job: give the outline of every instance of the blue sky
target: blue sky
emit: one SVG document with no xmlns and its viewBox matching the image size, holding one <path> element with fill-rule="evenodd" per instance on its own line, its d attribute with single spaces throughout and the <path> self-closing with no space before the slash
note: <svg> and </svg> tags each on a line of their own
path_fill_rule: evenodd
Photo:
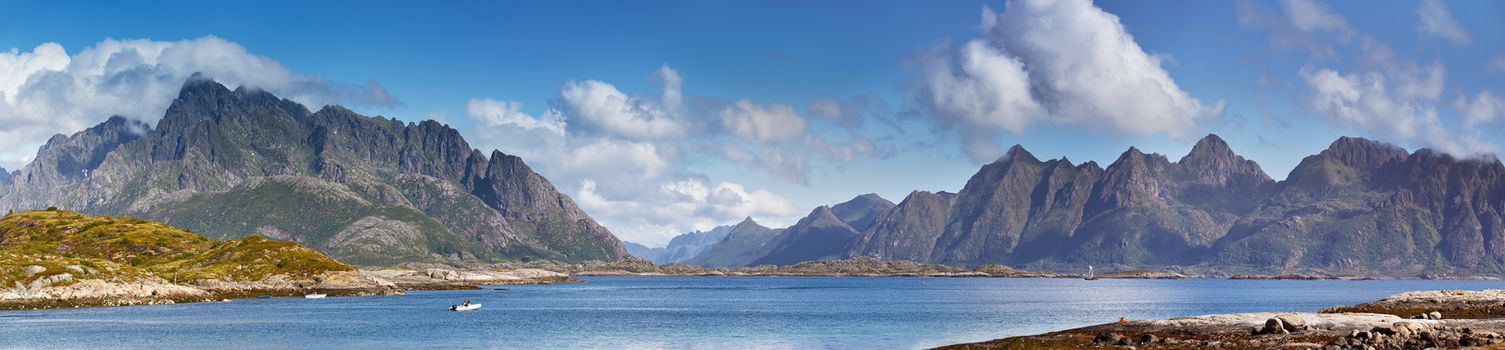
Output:
<svg viewBox="0 0 1505 350">
<path fill-rule="evenodd" d="M 160 3 L 10 2 L 0 14 L 0 62 L 0 139 L 0 167 L 21 167 L 48 134 L 72 132 L 117 114 L 154 122 L 186 70 L 207 70 L 229 85 L 255 85 L 312 106 L 338 102 L 364 113 L 408 120 L 439 119 L 464 132 L 474 145 L 520 155 L 622 238 L 657 245 L 678 233 L 754 217 L 773 226 L 788 225 L 814 207 L 872 191 L 897 202 L 912 190 L 957 191 L 975 170 L 1012 144 L 1022 144 L 1038 157 L 1109 163 L 1130 145 L 1178 158 L 1206 133 L 1217 133 L 1277 179 L 1342 134 L 1370 137 L 1412 148 L 1433 147 L 1462 156 L 1499 152 L 1505 91 L 1505 4 L 1494 2 L 1337 1 L 1015 1 L 725 1 L 373 2 Z M 122 67 L 147 67 L 141 98 L 113 85 Z M 1124 41 L 1067 40 L 1123 36 Z M 66 54 L 46 54 L 52 42 Z"/>
</svg>

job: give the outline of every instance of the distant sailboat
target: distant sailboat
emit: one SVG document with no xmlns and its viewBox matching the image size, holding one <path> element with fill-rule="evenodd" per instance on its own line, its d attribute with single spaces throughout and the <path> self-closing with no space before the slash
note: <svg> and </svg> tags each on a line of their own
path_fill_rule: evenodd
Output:
<svg viewBox="0 0 1505 350">
<path fill-rule="evenodd" d="M 1089 269 L 1087 276 L 1086 275 L 1085 280 L 1098 280 L 1098 276 L 1095 276 L 1093 267 L 1089 265 L 1088 267 Z"/>
</svg>

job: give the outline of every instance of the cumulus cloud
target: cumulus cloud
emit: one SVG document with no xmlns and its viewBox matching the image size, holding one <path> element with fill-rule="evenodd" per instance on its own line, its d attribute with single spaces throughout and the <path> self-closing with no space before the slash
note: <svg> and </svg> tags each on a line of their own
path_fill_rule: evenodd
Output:
<svg viewBox="0 0 1505 350">
<path fill-rule="evenodd" d="M 691 230 L 706 230 L 712 227 L 732 223 L 748 216 L 765 223 L 770 222 L 780 223 L 788 221 L 787 217 L 797 215 L 794 204 L 789 200 L 765 190 L 748 190 L 742 185 L 724 182 L 717 183 L 713 186 L 702 180 L 688 179 L 663 183 L 656 191 L 661 197 L 672 199 L 660 202 L 650 202 L 631 200 L 613 200 L 597 192 L 597 182 L 585 179 L 575 196 L 582 207 L 595 217 L 618 218 L 608 226 L 617 234 L 627 240 L 649 245 L 664 245 L 675 235 Z"/>
<path fill-rule="evenodd" d="M 1458 20 L 1451 15 L 1444 2 L 1440 0 L 1423 0 L 1417 10 L 1420 22 L 1415 29 L 1425 36 L 1433 36 L 1443 38 L 1459 45 L 1468 45 L 1471 41 L 1471 37 Z"/>
<path fill-rule="evenodd" d="M 1144 51 L 1115 16 L 1084 0 L 1016 0 L 1007 2 L 1000 14 L 986 7 L 982 10 L 981 37 L 969 41 L 954 51 L 942 43 L 920 55 L 919 74 L 908 96 L 911 103 L 946 127 L 960 131 L 965 152 L 975 160 L 988 161 L 1002 153 L 996 140 L 1000 132 L 1022 133 L 1034 123 L 1060 124 L 1127 135 L 1165 134 L 1178 137 L 1193 134 L 1201 122 L 1221 113 L 1222 102 L 1210 106 L 1184 92 L 1161 66 L 1161 59 Z"/>
<path fill-rule="evenodd" d="M 217 37 L 209 36 L 195 39 L 175 41 L 127 40 L 107 39 L 71 55 L 58 43 L 44 43 L 27 52 L 14 48 L 0 55 L 0 122 L 0 166 L 17 169 L 52 134 L 75 132 L 116 115 L 151 122 L 160 118 L 184 81 L 195 72 L 202 72 L 229 86 L 245 86 L 263 89 L 315 108 L 328 104 L 400 108 L 403 103 L 378 83 L 348 84 L 328 82 L 317 76 L 296 74 L 275 60 L 248 52 L 243 46 Z"/>
<path fill-rule="evenodd" d="M 1394 142 L 1429 148 L 1459 156 L 1471 156 L 1482 153 L 1497 153 L 1499 148 L 1471 128 L 1497 119 L 1496 99 L 1490 92 L 1482 92 L 1471 99 L 1461 97 L 1453 102 L 1454 109 L 1462 114 L 1461 123 L 1454 124 L 1443 117 L 1437 108 L 1446 85 L 1446 68 L 1440 61 L 1421 63 L 1401 56 L 1381 39 L 1353 28 L 1346 19 L 1322 3 L 1306 0 L 1285 0 L 1280 3 L 1286 14 L 1283 20 L 1272 18 L 1255 4 L 1240 3 L 1240 20 L 1271 31 L 1278 47 L 1290 42 L 1300 42 L 1312 49 L 1314 58 L 1339 58 L 1331 44 L 1337 43 L 1352 51 L 1353 59 L 1348 68 L 1324 67 L 1314 63 L 1300 68 L 1297 74 L 1307 89 L 1306 99 L 1309 108 L 1334 126 L 1369 134 Z M 1418 11 L 1423 23 L 1417 29 L 1427 35 L 1436 35 L 1463 44 L 1467 43 L 1467 35 L 1439 2 L 1425 2 Z"/>
<path fill-rule="evenodd" d="M 776 104 L 766 106 L 755 104 L 746 99 L 742 99 L 730 107 L 723 110 L 720 114 L 723 125 L 731 134 L 744 140 L 762 143 L 774 143 L 786 141 L 805 134 L 805 119 L 795 111 L 792 107 Z"/>
<path fill-rule="evenodd" d="M 691 169 L 691 164 L 707 157 L 753 166 L 780 179 L 804 182 L 806 154 L 835 154 L 830 151 L 788 152 L 786 146 L 805 144 L 810 137 L 803 117 L 790 106 L 756 104 L 749 99 L 695 113 L 687 106 L 683 77 L 669 65 L 662 65 L 649 79 L 659 90 L 644 95 L 628 94 L 610 83 L 592 80 L 566 82 L 548 108 L 535 115 L 526 112 L 522 103 L 482 98 L 472 99 L 467 105 L 467 114 L 477 126 L 467 131 L 480 146 L 519 154 L 566 193 L 570 193 L 587 213 L 625 240 L 652 245 L 663 244 L 677 234 L 732 223 L 749 216 L 772 226 L 792 223 L 800 213 L 791 200 L 766 190 L 747 188 L 735 182 L 713 181 Z M 705 128 L 695 123 L 697 119 L 720 119 L 721 127 Z M 726 155 L 718 144 L 739 147 L 745 154 Z"/>
<path fill-rule="evenodd" d="M 629 96 L 611 84 L 594 80 L 588 80 L 583 82 L 569 81 L 560 89 L 560 99 L 563 103 L 561 113 L 570 116 L 572 122 L 579 126 L 576 130 L 636 140 L 657 140 L 684 137 L 687 129 L 680 117 L 673 114 L 661 104 Z M 670 96 L 672 90 L 665 88 L 664 96 Z"/>
<path fill-rule="evenodd" d="M 1459 111 L 1463 117 L 1463 124 L 1465 128 L 1471 128 L 1477 125 L 1490 123 L 1498 119 L 1505 114 L 1505 100 L 1489 91 L 1481 91 L 1474 96 L 1472 100 L 1461 96 L 1454 101 L 1454 108 Z"/>
<path fill-rule="evenodd" d="M 846 130 L 855 132 L 862 128 L 870 120 L 889 121 L 884 118 L 893 114 L 888 104 L 881 98 L 875 95 L 860 95 L 844 99 L 839 99 L 828 97 L 814 97 L 806 108 L 812 115 L 830 120 Z"/>
<path fill-rule="evenodd" d="M 1482 153 L 1498 153 L 1498 147 L 1482 140 L 1478 136 L 1450 129 L 1442 121 L 1426 96 L 1405 93 L 1410 89 L 1400 88 L 1384 74 L 1377 72 L 1343 74 L 1331 69 L 1305 70 L 1299 74 L 1312 90 L 1310 103 L 1313 109 L 1329 117 L 1334 122 L 1342 126 L 1376 134 L 1386 139 L 1433 148 L 1443 152 L 1464 156 Z M 1487 116 L 1481 114 L 1476 122 L 1483 122 L 1494 118 L 1492 112 Z"/>
<path fill-rule="evenodd" d="M 521 103 L 512 101 L 499 101 L 491 99 L 470 99 L 467 104 L 467 113 L 474 120 L 485 123 L 490 126 L 511 125 L 526 129 L 537 129 L 562 134 L 564 130 L 564 121 L 553 109 L 538 118 L 521 111 Z"/>
</svg>

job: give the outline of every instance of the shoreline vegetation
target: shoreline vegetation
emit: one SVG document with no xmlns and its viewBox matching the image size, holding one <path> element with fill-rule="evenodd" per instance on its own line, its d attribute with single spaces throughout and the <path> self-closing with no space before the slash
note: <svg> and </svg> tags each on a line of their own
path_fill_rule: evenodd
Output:
<svg viewBox="0 0 1505 350">
<path fill-rule="evenodd" d="M 983 342 L 943 346 L 936 349 L 1066 349 L 1089 348 L 1120 349 L 1197 349 L 1218 348 L 1241 349 L 1406 349 L 1474 347 L 1505 348 L 1505 323 L 1498 320 L 1505 315 L 1505 290 L 1463 291 L 1456 290 L 1404 292 L 1370 303 L 1325 308 L 1316 312 L 1272 312 L 1206 315 L 1158 320 L 1128 320 L 1035 335 L 1011 337 Z"/>
<path fill-rule="evenodd" d="M 520 284 L 549 283 L 575 280 L 567 274 L 527 268 L 466 271 L 432 268 L 404 269 L 359 269 L 294 242 L 273 240 L 254 235 L 232 240 L 216 240 L 160 223 L 129 217 L 94 216 L 52 208 L 45 210 L 9 213 L 0 219 L 0 310 L 167 304 L 216 301 L 266 296 L 293 297 L 316 293 L 332 296 L 368 296 L 404 294 L 407 289 L 472 289 L 481 284 Z"/>
</svg>

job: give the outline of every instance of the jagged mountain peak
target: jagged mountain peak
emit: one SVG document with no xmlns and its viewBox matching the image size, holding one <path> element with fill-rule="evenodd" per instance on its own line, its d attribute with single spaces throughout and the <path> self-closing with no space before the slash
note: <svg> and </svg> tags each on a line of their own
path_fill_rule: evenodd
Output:
<svg viewBox="0 0 1505 350">
<path fill-rule="evenodd" d="M 1251 182 L 1255 184 L 1273 181 L 1256 162 L 1244 158 L 1236 154 L 1227 143 L 1215 134 L 1210 134 L 1197 142 L 1189 153 L 1176 163 L 1189 176 L 1191 181 L 1198 183 L 1222 185 L 1227 184 L 1230 179 L 1238 178 L 1242 181 Z"/>
<path fill-rule="evenodd" d="M 994 163 L 1007 163 L 1019 160 L 1033 162 L 1039 162 L 1038 158 L 1037 158 L 1020 144 L 1015 144 L 1007 150 L 1007 152 Z"/>
<path fill-rule="evenodd" d="M 1077 166 L 1078 169 L 1091 169 L 1102 170 L 1101 165 L 1095 161 L 1090 160 Z"/>
<path fill-rule="evenodd" d="M 297 121 L 302 121 L 312 114 L 305 106 L 294 101 L 280 98 L 268 92 L 258 89 L 251 89 L 243 86 L 232 91 L 222 84 L 204 75 L 198 73 L 186 80 L 180 89 L 179 94 L 171 103 L 157 127 L 160 132 L 170 132 L 192 128 L 199 120 L 232 117 L 255 118 L 269 118 L 288 117 Z"/>
<path fill-rule="evenodd" d="M 850 226 L 855 230 L 862 231 L 868 227 L 884 212 L 895 207 L 894 203 L 873 193 L 856 196 L 851 200 L 833 206 L 829 209 L 838 219 Z"/>
<path fill-rule="evenodd" d="M 1137 171 L 1141 169 L 1160 168 L 1170 163 L 1167 157 L 1158 153 L 1145 153 L 1136 147 L 1132 146 L 1125 151 L 1111 164 L 1105 169 L 1109 172 Z"/>
<path fill-rule="evenodd" d="M 837 204 L 832 207 L 832 211 L 841 212 L 843 207 L 862 208 L 885 204 L 892 205 L 892 202 L 874 193 L 869 193 L 867 194 L 859 195 L 848 201 Z"/>
<path fill-rule="evenodd" d="M 1330 157 L 1347 166 L 1362 169 L 1373 169 L 1393 161 L 1403 159 L 1409 155 L 1406 150 L 1398 146 L 1364 138 L 1344 136 L 1331 143 L 1328 148 L 1317 155 Z"/>
<path fill-rule="evenodd" d="M 1209 134 L 1197 142 L 1186 156 L 1184 156 L 1180 162 L 1184 163 L 1191 159 L 1231 159 L 1238 157 L 1224 140 L 1215 134 Z"/>
<path fill-rule="evenodd" d="M 812 212 L 806 218 L 810 218 L 822 220 L 829 219 L 835 219 L 839 220 L 835 214 L 831 209 L 831 207 L 826 205 L 822 205 L 812 210 Z"/>
<path fill-rule="evenodd" d="M 732 226 L 731 234 L 735 234 L 749 232 L 754 232 L 768 230 L 772 229 L 759 223 L 752 217 L 748 216 L 738 223 Z"/>
</svg>

